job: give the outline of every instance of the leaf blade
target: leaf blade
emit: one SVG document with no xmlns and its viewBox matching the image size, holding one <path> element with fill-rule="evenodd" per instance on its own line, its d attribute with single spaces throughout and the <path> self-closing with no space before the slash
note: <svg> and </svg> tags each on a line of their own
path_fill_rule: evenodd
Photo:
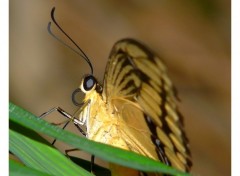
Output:
<svg viewBox="0 0 240 176">
<path fill-rule="evenodd" d="M 27 166 L 33 169 L 34 169 L 53 175 L 57 175 L 61 176 L 70 175 L 77 176 L 82 175 L 89 176 L 93 175 L 82 169 L 74 163 L 72 162 L 57 150 L 49 146 L 33 140 L 23 135 L 12 130 L 9 131 L 10 141 L 9 139 L 10 147 L 10 151 L 18 157 Z"/>
<path fill-rule="evenodd" d="M 115 163 L 124 166 L 147 172 L 156 172 L 168 174 L 185 176 L 189 176 L 191 174 L 181 172 L 162 163 L 143 156 L 132 152 L 127 151 L 117 148 L 104 144 L 88 140 L 88 139 L 78 136 L 67 131 L 65 131 L 58 127 L 54 126 L 24 110 L 11 103 L 10 102 L 9 109 L 10 115 L 10 119 L 22 125 L 41 133 L 46 134 L 57 139 L 73 146 L 81 150 L 86 151 L 92 154 L 109 162 Z M 24 116 L 28 121 L 23 122 Z"/>
<path fill-rule="evenodd" d="M 29 167 L 27 167 L 13 160 L 9 160 L 10 174 L 10 176 L 29 176 L 27 175 L 32 176 L 30 175 L 39 176 L 52 176 L 54 175 L 50 175 L 35 169 L 33 169 Z"/>
</svg>

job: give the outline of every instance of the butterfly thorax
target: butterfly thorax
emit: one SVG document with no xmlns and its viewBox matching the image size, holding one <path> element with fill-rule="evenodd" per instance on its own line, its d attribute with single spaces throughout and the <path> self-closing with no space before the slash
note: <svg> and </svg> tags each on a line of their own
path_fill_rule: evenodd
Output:
<svg viewBox="0 0 240 176">
<path fill-rule="evenodd" d="M 146 124 L 141 121 L 136 121 L 133 119 L 123 118 L 123 116 L 129 114 L 129 115 L 133 113 L 130 109 L 134 110 L 134 114 L 140 118 L 141 109 L 140 111 L 133 103 L 129 104 L 130 102 L 126 100 L 110 99 L 106 100 L 106 97 L 94 90 L 90 92 L 86 93 L 84 101 L 86 104 L 82 110 L 79 117 L 81 119 L 87 118 L 85 122 L 87 129 L 87 137 L 92 140 L 110 145 L 121 148 L 126 150 L 130 150 L 143 155 L 150 157 L 150 158 L 158 160 L 158 156 L 156 154 L 154 149 L 155 147 L 149 138 L 150 132 Z M 146 143 L 143 149 L 141 141 L 136 138 L 136 135 L 140 135 L 140 139 Z"/>
<path fill-rule="evenodd" d="M 86 118 L 87 136 L 89 139 L 122 148 L 123 149 L 128 149 L 127 145 L 121 138 L 120 132 L 119 130 L 123 125 L 124 127 L 123 121 L 119 118 L 118 114 L 111 105 L 107 104 L 101 94 L 94 90 L 90 92 L 86 93 L 84 101 L 85 102 L 87 103 L 82 110 L 80 114 L 80 119 Z"/>
</svg>

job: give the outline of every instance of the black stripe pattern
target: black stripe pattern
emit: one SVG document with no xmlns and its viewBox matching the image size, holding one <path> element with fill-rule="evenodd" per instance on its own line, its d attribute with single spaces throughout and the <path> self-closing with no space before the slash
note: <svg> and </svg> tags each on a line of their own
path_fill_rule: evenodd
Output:
<svg viewBox="0 0 240 176">
<path fill-rule="evenodd" d="M 149 137 L 152 143 L 155 147 L 155 151 L 157 158 L 155 158 L 166 164 L 174 167 L 183 171 L 189 171 L 192 165 L 188 141 L 183 128 L 183 119 L 177 108 L 176 101 L 177 101 L 175 88 L 173 87 L 172 83 L 167 74 L 166 68 L 163 62 L 152 51 L 142 44 L 132 39 L 123 39 L 115 44 L 111 52 L 107 66 L 104 79 L 103 94 L 106 100 L 104 101 L 111 103 L 113 99 L 125 99 L 135 104 L 137 108 L 142 110 L 143 118 L 150 132 Z M 138 117 L 131 117 L 136 119 L 136 127 L 138 122 Z M 135 137 L 141 139 L 141 133 L 139 133 L 139 137 Z M 141 145 L 144 149 L 144 140 Z"/>
</svg>

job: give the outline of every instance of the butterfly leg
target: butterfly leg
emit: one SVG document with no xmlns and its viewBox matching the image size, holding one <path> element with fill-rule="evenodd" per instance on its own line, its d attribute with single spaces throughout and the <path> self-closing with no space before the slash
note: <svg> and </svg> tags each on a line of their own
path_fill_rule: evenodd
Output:
<svg viewBox="0 0 240 176">
<path fill-rule="evenodd" d="M 67 121 L 64 125 L 62 129 L 65 129 L 67 125 L 68 125 L 70 121 Z M 57 139 L 55 138 L 51 144 L 52 145 L 54 145 Z"/>
<path fill-rule="evenodd" d="M 69 159 L 70 157 L 69 153 L 72 152 L 76 151 L 80 151 L 80 149 L 76 148 L 71 148 L 73 149 L 69 149 L 65 150 L 65 154 Z"/>
<path fill-rule="evenodd" d="M 64 116 L 65 117 L 69 119 L 66 123 L 64 122 L 65 123 L 62 129 L 65 129 L 68 124 L 72 121 L 77 128 L 80 132 L 82 135 L 86 136 L 86 132 L 84 131 L 83 130 L 80 126 L 84 124 L 81 122 L 76 118 L 62 109 L 63 108 L 57 107 L 55 107 L 53 108 L 39 116 L 39 118 L 45 118 L 43 117 L 47 116 L 52 113 L 57 111 L 58 112 Z M 95 157 L 93 154 L 91 157 L 91 162 L 90 169 L 93 174 L 94 166 L 94 161 Z M 76 148 L 74 148 L 72 149 L 65 150 L 65 153 L 68 158 L 69 156 L 69 152 L 78 151 L 80 150 Z M 56 139 L 54 139 L 54 142 L 53 140 L 52 144 L 53 146 L 56 141 Z M 63 123 L 57 123 L 59 124 L 55 124 L 57 125 L 61 125 Z"/>
<path fill-rule="evenodd" d="M 95 156 L 93 155 L 91 155 L 91 162 L 90 169 L 91 173 L 94 173 L 94 164 Z M 69 159 L 70 157 L 69 153 L 72 152 L 76 151 L 80 151 L 80 149 L 76 148 L 71 149 L 65 150 L 65 154 Z"/>
<path fill-rule="evenodd" d="M 83 123 L 81 122 L 76 118 L 70 114 L 66 112 L 66 111 L 59 107 L 55 107 L 46 112 L 40 115 L 39 118 L 43 118 L 51 114 L 52 113 L 57 111 L 58 112 L 68 119 L 70 120 L 59 123 L 51 123 L 55 125 L 60 125 L 64 123 L 65 123 L 62 129 L 65 129 L 68 124 L 72 121 L 74 124 L 83 135 L 86 136 L 86 134 L 81 128 L 79 125 L 83 125 Z M 56 139 L 54 139 L 54 142 L 53 140 L 52 144 L 53 146 L 56 141 Z"/>
<path fill-rule="evenodd" d="M 91 169 L 90 167 L 91 173 L 95 173 L 93 172 L 94 170 L 94 164 L 95 156 L 93 155 L 91 155 Z"/>
<path fill-rule="evenodd" d="M 39 118 L 42 118 L 49 115 L 50 114 L 56 111 L 63 115 L 64 117 L 68 117 L 67 118 L 72 120 L 74 117 L 62 109 L 63 108 L 57 107 L 55 107 L 46 112 L 40 115 Z"/>
</svg>

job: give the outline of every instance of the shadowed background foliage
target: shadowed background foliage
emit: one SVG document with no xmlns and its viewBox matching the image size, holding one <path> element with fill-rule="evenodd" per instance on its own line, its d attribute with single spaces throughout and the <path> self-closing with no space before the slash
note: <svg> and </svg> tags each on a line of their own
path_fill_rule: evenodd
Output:
<svg viewBox="0 0 240 176">
<path fill-rule="evenodd" d="M 127 37 L 135 38 L 145 43 L 162 57 L 169 70 L 170 75 L 178 90 L 179 96 L 181 98 L 180 109 L 185 118 L 186 131 L 190 140 L 193 162 L 192 174 L 197 175 L 230 175 L 230 124 L 231 120 L 230 111 L 230 19 L 230 2 L 226 0 L 202 0 L 164 1 L 150 0 L 111 1 L 107 0 L 94 2 L 74 0 L 66 1 L 61 0 L 55 1 L 10 0 L 10 101 L 38 115 L 55 106 L 59 106 L 71 113 L 76 109 L 71 101 L 71 93 L 80 83 L 81 77 L 90 71 L 86 62 L 80 57 L 50 36 L 47 31 L 47 24 L 50 20 L 50 12 L 53 6 L 56 6 L 55 16 L 57 20 L 67 33 L 75 40 L 91 59 L 96 77 L 102 81 L 106 63 L 112 46 L 117 40 Z M 67 39 L 52 25 L 53 32 L 71 45 Z M 55 114 L 46 119 L 52 122 L 59 122 L 59 115 Z M 68 148 L 58 141 L 56 145 L 62 149 Z"/>
</svg>

